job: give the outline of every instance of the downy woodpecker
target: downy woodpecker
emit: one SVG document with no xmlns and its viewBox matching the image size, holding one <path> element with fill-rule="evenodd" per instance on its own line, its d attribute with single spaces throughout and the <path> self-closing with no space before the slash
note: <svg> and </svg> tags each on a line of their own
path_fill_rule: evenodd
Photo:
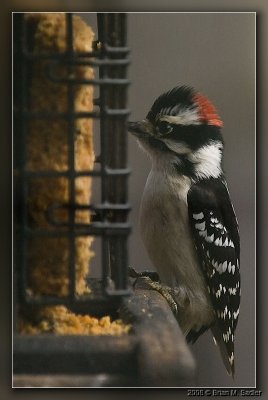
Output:
<svg viewBox="0 0 268 400">
<path fill-rule="evenodd" d="M 128 130 L 135 135 L 139 143 L 151 158 L 152 167 L 147 180 L 142 199 L 140 215 L 140 221 L 142 237 L 150 258 L 159 275 L 161 284 L 171 289 L 173 298 L 178 308 L 177 318 L 188 342 L 194 342 L 204 331 L 211 328 L 214 339 L 220 350 L 227 371 L 234 376 L 234 335 L 238 320 L 240 299 L 240 273 L 239 269 L 240 243 L 237 221 L 230 198 L 222 167 L 223 143 L 221 132 L 222 122 L 211 102 L 203 95 L 188 87 L 182 85 L 163 94 L 155 101 L 145 119 L 138 122 L 129 122 Z"/>
</svg>

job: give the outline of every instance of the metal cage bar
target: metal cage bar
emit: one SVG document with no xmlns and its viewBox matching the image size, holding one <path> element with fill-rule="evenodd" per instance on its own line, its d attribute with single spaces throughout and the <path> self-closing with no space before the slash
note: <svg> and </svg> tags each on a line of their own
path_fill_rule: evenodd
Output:
<svg viewBox="0 0 268 400">
<path fill-rule="evenodd" d="M 16 173 L 15 186 L 15 214 L 16 228 L 15 240 L 17 288 L 19 303 L 36 304 L 65 304 L 71 306 L 88 302 L 88 308 L 92 301 L 110 302 L 111 298 L 118 298 L 129 293 L 127 282 L 127 240 L 130 230 L 127 215 L 130 209 L 127 196 L 127 179 L 130 171 L 127 165 L 127 141 L 126 122 L 129 112 L 126 106 L 129 81 L 127 77 L 128 57 L 129 50 L 126 44 L 126 14 L 97 14 L 98 32 L 98 41 L 92 52 L 76 53 L 73 48 L 72 13 L 66 13 L 66 50 L 63 54 L 44 52 L 36 54 L 28 47 L 24 14 L 13 14 L 14 40 L 14 164 Z M 69 242 L 69 292 L 67 297 L 44 296 L 36 298 L 27 295 L 27 243 L 31 237 L 67 237 Z M 60 172 L 56 171 L 30 171 L 26 169 L 26 137 L 28 123 L 35 119 L 43 119 L 48 121 L 53 118 L 65 119 L 68 123 L 67 135 L 68 139 L 68 170 Z M 29 179 L 34 178 L 46 178 L 67 177 L 69 184 L 69 204 L 51 204 L 47 211 L 47 219 L 56 229 L 52 231 L 44 228 L 33 228 L 28 224 L 26 202 Z M 102 241 L 102 291 L 81 297 L 75 297 L 75 238 L 89 235 L 100 236 Z M 68 111 L 63 113 L 53 112 L 32 112 L 28 105 L 28 77 L 31 72 L 31 62 L 46 58 L 50 63 L 46 75 L 53 81 L 67 85 Z M 76 118 L 92 118 L 100 121 L 101 148 L 100 163 L 100 170 L 82 171 L 75 171 L 75 152 L 74 148 L 75 122 Z M 101 181 L 101 203 L 78 205 L 75 201 L 75 179 L 80 176 L 90 176 Z M 74 108 L 74 86 L 78 84 L 90 84 L 99 88 L 99 98 L 93 102 L 100 110 L 89 112 L 77 112 Z M 96 68 L 100 75 L 90 80 L 73 78 L 72 69 L 78 65 L 88 65 Z M 78 224 L 75 220 L 75 212 L 82 209 L 94 212 L 102 217 L 93 219 L 90 224 Z M 68 209 L 68 221 L 63 223 L 56 219 L 54 211 L 59 208 Z M 57 76 L 56 67 L 59 63 L 67 65 L 68 77 Z"/>
</svg>

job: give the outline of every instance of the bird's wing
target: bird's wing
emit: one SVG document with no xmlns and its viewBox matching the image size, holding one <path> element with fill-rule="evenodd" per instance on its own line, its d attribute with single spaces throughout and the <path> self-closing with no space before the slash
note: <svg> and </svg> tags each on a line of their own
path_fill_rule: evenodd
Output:
<svg viewBox="0 0 268 400">
<path fill-rule="evenodd" d="M 237 221 L 235 215 L 229 196 L 228 190 L 225 181 L 220 181 L 212 179 L 208 179 L 194 185 L 188 193 L 188 198 L 189 218 L 200 263 L 200 267 L 204 275 L 207 284 L 207 288 L 215 311 L 216 319 L 216 324 L 211 328 L 214 338 L 220 349 L 224 363 L 229 373 L 234 374 L 234 333 L 237 323 L 239 313 L 240 297 L 240 271 L 239 267 L 240 249 L 240 245 Z M 196 339 L 193 332 L 190 332 L 189 339 Z"/>
</svg>

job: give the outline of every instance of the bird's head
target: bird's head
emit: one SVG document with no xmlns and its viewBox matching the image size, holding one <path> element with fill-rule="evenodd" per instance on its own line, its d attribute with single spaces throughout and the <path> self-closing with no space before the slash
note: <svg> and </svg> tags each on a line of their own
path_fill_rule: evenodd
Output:
<svg viewBox="0 0 268 400">
<path fill-rule="evenodd" d="M 136 136 L 140 144 L 150 156 L 153 162 L 159 164 L 159 160 L 165 161 L 165 164 L 170 163 L 175 166 L 177 171 L 194 178 L 218 177 L 222 172 L 222 159 L 223 141 L 221 133 L 222 122 L 213 105 L 206 97 L 187 86 L 181 86 L 173 89 L 163 94 L 156 99 L 144 120 L 136 122 L 129 122 L 128 130 Z"/>
</svg>

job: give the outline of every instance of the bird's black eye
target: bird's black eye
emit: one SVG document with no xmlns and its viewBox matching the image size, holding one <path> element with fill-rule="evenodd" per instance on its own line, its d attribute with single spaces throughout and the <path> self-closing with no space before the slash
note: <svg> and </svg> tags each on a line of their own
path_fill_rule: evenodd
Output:
<svg viewBox="0 0 268 400">
<path fill-rule="evenodd" d="M 173 128 L 167 121 L 158 121 L 157 125 L 156 130 L 158 134 L 158 135 L 163 136 L 171 132 L 172 132 Z"/>
</svg>

